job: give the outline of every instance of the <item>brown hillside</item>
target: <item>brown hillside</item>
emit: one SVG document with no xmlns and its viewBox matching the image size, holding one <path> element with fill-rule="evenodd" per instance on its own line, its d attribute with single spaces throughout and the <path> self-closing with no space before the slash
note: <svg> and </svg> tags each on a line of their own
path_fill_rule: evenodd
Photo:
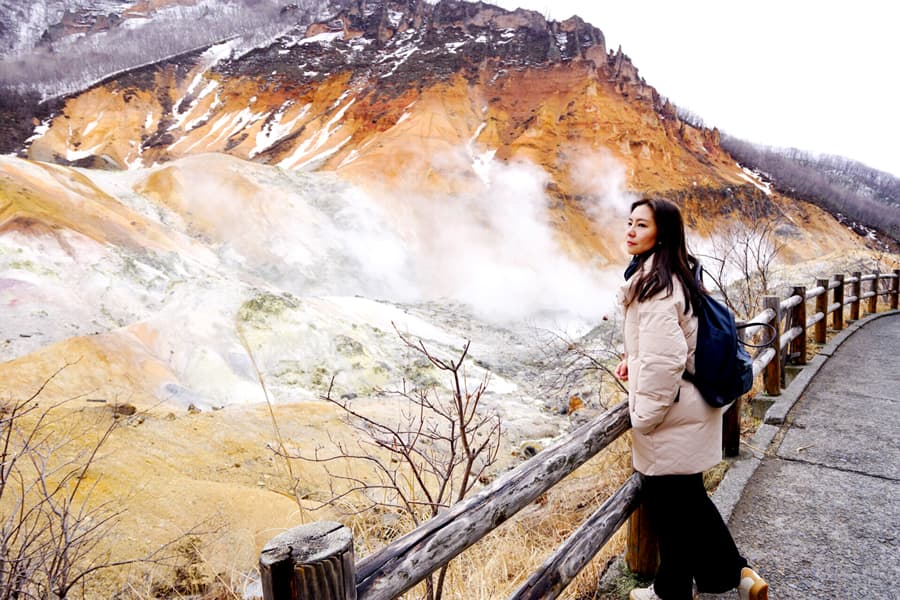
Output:
<svg viewBox="0 0 900 600">
<path fill-rule="evenodd" d="M 236 60 L 212 64 L 211 52 L 130 73 L 69 99 L 46 133 L 29 146 L 31 159 L 106 168 L 147 166 L 195 154 L 216 152 L 291 169 L 332 171 L 370 190 L 381 190 L 386 202 L 409 191 L 434 197 L 479 189 L 473 158 L 488 153 L 502 162 L 529 161 L 547 173 L 546 191 L 555 206 L 553 216 L 565 245 L 578 254 L 613 262 L 621 260 L 614 215 L 598 226 L 585 206 L 601 200 L 611 187 L 672 197 L 686 208 L 691 226 L 704 236 L 716 227 L 717 217 L 750 212 L 741 205 L 763 201 L 796 225 L 792 234 L 806 240 L 796 250 L 796 259 L 820 255 L 819 239 L 854 245 L 859 241 L 818 210 L 760 192 L 719 144 L 718 131 L 695 128 L 677 117 L 674 108 L 645 83 L 625 55 L 602 52 L 602 33 L 581 22 L 568 23 L 570 44 L 551 51 L 563 24 L 547 23 L 535 13 L 484 12 L 442 16 L 446 21 L 430 22 L 425 37 L 412 35 L 425 7 L 417 5 L 406 25 L 387 32 L 364 25 L 352 13 L 344 17 L 346 33 L 323 27 L 310 29 L 329 40 L 303 39 L 301 34 Z M 505 26 L 517 28 L 511 43 L 520 44 L 520 55 L 498 50 L 512 29 L 496 31 L 489 27 L 503 16 Z M 370 35 L 388 37 L 383 47 L 366 40 Z M 484 36 L 498 39 L 498 46 L 479 47 Z M 157 199 L 168 204 L 174 198 L 165 191 Z M 298 72 L 297 61 L 309 64 L 309 71 Z M 615 172 L 622 181 L 612 182 L 605 172 Z"/>
</svg>

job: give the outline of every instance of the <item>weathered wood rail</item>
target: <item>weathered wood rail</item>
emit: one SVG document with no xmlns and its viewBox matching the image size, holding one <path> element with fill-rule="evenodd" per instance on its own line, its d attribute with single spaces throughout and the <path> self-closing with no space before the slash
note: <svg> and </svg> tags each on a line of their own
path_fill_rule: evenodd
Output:
<svg viewBox="0 0 900 600">
<path fill-rule="evenodd" d="M 264 600 L 389 600 L 403 594 L 513 516 L 631 428 L 626 406 L 623 402 L 502 476 L 489 485 L 362 560 L 355 562 L 351 531 L 339 523 L 319 522 L 294 528 L 270 540 L 262 550 L 260 564 Z M 765 393 L 777 396 L 784 385 L 784 367 L 789 361 L 803 366 L 807 359 L 807 330 L 811 328 L 817 345 L 826 342 L 828 317 L 834 330 L 843 329 L 845 313 L 849 308 L 849 320 L 858 320 L 863 302 L 867 313 L 876 313 L 879 296 L 887 296 L 890 309 L 897 309 L 900 292 L 900 269 L 887 274 L 854 272 L 816 280 L 814 287 L 794 286 L 789 297 L 764 296 L 764 311 L 747 321 L 774 325 L 775 340 L 754 357 L 754 375 L 762 374 Z M 630 516 L 627 561 L 631 570 L 649 576 L 655 571 L 657 558 L 654 538 L 639 510 L 641 477 L 635 473 L 567 539 L 511 596 L 510 600 L 555 599 Z M 742 399 L 738 399 L 725 414 L 723 444 L 727 456 L 739 453 L 739 423 Z M 807 314 L 807 303 L 815 302 L 814 312 Z M 744 335 L 753 335 L 755 327 L 749 327 Z"/>
</svg>

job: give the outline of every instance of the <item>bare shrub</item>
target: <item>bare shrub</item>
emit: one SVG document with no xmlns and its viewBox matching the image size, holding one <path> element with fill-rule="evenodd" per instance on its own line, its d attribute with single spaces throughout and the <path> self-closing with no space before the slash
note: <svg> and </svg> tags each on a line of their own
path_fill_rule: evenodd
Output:
<svg viewBox="0 0 900 600">
<path fill-rule="evenodd" d="M 119 424 L 114 414 L 106 413 L 94 426 L 74 425 L 58 412 L 68 400 L 46 404 L 39 402 L 42 392 L 68 364 L 47 378 L 33 394 L 23 400 L 10 399 L 0 402 L 0 600 L 24 598 L 65 599 L 78 587 L 83 595 L 91 580 L 101 572 L 136 563 L 161 563 L 166 561 L 169 544 L 141 557 L 115 557 L 106 547 L 124 511 L 114 501 L 94 502 L 94 493 L 101 479 L 93 472 L 102 448 Z"/>
<path fill-rule="evenodd" d="M 420 378 L 421 383 L 408 388 L 405 380 L 401 389 L 384 393 L 400 402 L 401 408 L 397 422 L 387 423 L 367 415 L 353 406 L 350 400 L 333 398 L 331 387 L 324 399 L 341 409 L 346 424 L 358 434 L 355 442 L 345 443 L 330 437 L 331 449 L 318 448 L 312 457 L 299 454 L 282 455 L 289 458 L 322 464 L 328 474 L 331 486 L 330 497 L 315 508 L 332 507 L 347 514 L 370 513 L 381 523 L 381 537 L 390 539 L 410 526 L 416 526 L 466 496 L 479 484 L 491 480 L 490 468 L 496 461 L 500 447 L 501 425 L 500 418 L 480 405 L 489 382 L 488 374 L 471 386 L 464 365 L 470 347 L 467 342 L 456 360 L 437 357 L 420 341 L 416 342 L 397 332 L 402 341 L 428 365 L 447 377 L 450 385 L 449 394 L 439 390 L 436 382 L 429 377 Z M 449 564 L 425 580 L 425 596 L 430 600 L 440 600 Z"/>
<path fill-rule="evenodd" d="M 704 272 L 718 294 L 736 315 L 751 318 L 761 310 L 763 296 L 772 293 L 774 262 L 786 243 L 778 239 L 776 231 L 782 221 L 776 217 L 754 218 L 746 222 L 742 220 L 732 220 L 720 225 L 713 240 L 713 254 L 697 254 L 703 260 Z"/>
<path fill-rule="evenodd" d="M 617 319 L 609 320 L 605 318 L 601 323 L 582 336 L 575 336 L 559 331 L 548 332 L 543 338 L 542 350 L 544 355 L 546 375 L 538 388 L 542 395 L 561 399 L 565 404 L 564 411 L 570 413 L 589 403 L 591 397 L 596 396 L 599 407 L 605 410 L 620 402 L 622 394 L 627 394 L 627 389 L 614 374 L 614 370 L 622 355 L 618 348 L 621 344 L 621 324 Z"/>
</svg>

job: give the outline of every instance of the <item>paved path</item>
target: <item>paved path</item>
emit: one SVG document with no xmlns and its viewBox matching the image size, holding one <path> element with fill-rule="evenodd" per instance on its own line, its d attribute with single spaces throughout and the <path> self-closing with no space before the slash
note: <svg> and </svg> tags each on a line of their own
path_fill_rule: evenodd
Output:
<svg viewBox="0 0 900 600">
<path fill-rule="evenodd" d="M 830 357 L 823 357 L 815 373 L 780 425 L 765 425 L 758 433 L 766 455 L 757 458 L 733 505 L 723 509 L 740 550 L 770 582 L 771 600 L 851 599 L 900 599 L 900 314 L 896 313 L 867 321 L 840 341 Z M 735 598 L 733 594 L 703 598 Z M 729 500 L 718 498 L 719 508 Z"/>
</svg>

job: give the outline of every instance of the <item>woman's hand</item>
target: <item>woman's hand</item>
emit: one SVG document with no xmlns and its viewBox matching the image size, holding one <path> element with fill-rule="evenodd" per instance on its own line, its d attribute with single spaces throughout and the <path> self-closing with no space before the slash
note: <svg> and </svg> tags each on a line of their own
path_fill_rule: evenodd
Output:
<svg viewBox="0 0 900 600">
<path fill-rule="evenodd" d="M 622 381 L 628 381 L 628 370 L 627 359 L 623 358 L 618 364 L 615 369 L 614 373 L 616 377 Z"/>
</svg>

